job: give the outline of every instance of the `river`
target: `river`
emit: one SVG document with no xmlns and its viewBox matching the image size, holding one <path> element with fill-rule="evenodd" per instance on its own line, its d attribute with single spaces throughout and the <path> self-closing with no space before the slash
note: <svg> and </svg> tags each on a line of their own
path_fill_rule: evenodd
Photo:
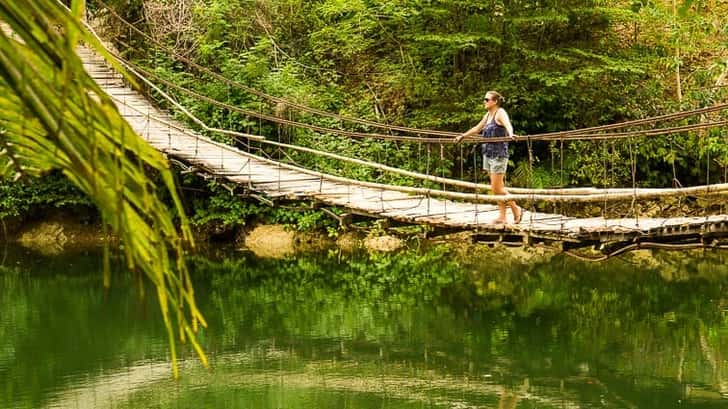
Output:
<svg viewBox="0 0 728 409">
<path fill-rule="evenodd" d="M 0 269 L 0 408 L 572 408 L 728 408 L 728 270 L 725 252 L 643 252 L 595 263 L 526 251 L 470 247 L 466 250 L 442 246 L 386 254 L 347 254 L 332 250 L 275 260 L 258 258 L 250 253 L 231 250 L 189 259 L 199 304 L 209 324 L 199 337 L 211 361 L 211 370 L 202 369 L 194 354 L 183 346 L 180 381 L 172 381 L 167 338 L 153 291 L 145 280 L 124 270 L 122 261 L 115 262 L 109 290 L 103 287 L 101 251 L 93 250 L 48 257 L 6 247 Z"/>
</svg>

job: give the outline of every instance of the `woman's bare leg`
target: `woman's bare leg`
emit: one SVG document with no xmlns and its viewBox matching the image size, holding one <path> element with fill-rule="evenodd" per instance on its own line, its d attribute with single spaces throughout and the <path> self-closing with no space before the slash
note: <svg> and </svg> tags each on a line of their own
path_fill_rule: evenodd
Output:
<svg viewBox="0 0 728 409">
<path fill-rule="evenodd" d="M 503 195 L 507 194 L 504 184 L 504 174 L 500 174 L 496 173 L 490 175 L 491 188 L 492 188 L 494 194 L 499 195 Z M 496 223 L 506 223 L 506 203 L 501 201 L 502 202 L 498 202 L 499 212 L 499 217 L 493 221 Z"/>
<path fill-rule="evenodd" d="M 506 223 L 506 206 L 510 207 L 515 221 L 519 221 L 521 217 L 521 208 L 513 201 L 506 202 L 498 202 L 499 210 L 499 217 L 493 221 L 497 223 L 499 222 Z M 507 193 L 504 182 L 505 174 L 500 174 L 496 173 L 490 175 L 491 186 L 494 194 L 499 195 L 506 195 Z"/>
</svg>

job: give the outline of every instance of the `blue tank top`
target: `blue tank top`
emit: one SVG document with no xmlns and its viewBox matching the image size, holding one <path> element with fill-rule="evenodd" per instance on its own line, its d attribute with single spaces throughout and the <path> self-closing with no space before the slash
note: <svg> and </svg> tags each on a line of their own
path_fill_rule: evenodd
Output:
<svg viewBox="0 0 728 409">
<path fill-rule="evenodd" d="M 508 149 L 508 142 L 487 142 L 481 145 L 481 150 L 482 154 L 489 158 L 509 158 Z M 503 126 L 497 124 L 495 120 L 495 114 L 492 119 L 489 120 L 482 131 L 482 136 L 485 138 L 500 137 L 504 137 L 508 136 L 507 129 Z"/>
</svg>

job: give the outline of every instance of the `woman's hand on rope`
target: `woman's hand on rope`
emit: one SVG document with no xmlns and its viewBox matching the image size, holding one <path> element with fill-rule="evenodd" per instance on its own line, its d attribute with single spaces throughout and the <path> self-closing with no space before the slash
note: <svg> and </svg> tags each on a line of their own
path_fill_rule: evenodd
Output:
<svg viewBox="0 0 728 409">
<path fill-rule="evenodd" d="M 461 142 L 465 137 L 466 135 L 464 134 L 462 134 L 454 138 L 454 141 L 456 144 Z"/>
</svg>

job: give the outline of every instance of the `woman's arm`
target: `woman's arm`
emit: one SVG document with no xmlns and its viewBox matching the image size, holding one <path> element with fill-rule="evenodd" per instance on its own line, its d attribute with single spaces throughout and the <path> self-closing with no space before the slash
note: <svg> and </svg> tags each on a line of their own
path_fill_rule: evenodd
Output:
<svg viewBox="0 0 728 409">
<path fill-rule="evenodd" d="M 479 134 L 485 126 L 486 125 L 487 115 L 483 117 L 483 118 L 478 124 L 469 130 L 462 134 L 456 137 L 455 140 L 456 143 L 460 142 L 463 138 L 473 136 Z"/>
<path fill-rule="evenodd" d="M 497 124 L 506 128 L 509 137 L 514 138 L 514 130 L 507 113 L 504 109 L 499 109 L 494 118 Z"/>
</svg>

